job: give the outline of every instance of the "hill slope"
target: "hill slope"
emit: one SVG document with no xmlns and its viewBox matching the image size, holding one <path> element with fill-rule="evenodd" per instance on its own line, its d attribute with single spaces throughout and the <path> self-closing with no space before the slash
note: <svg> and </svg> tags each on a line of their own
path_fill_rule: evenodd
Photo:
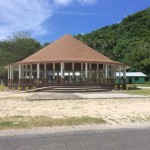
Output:
<svg viewBox="0 0 150 150">
<path fill-rule="evenodd" d="M 136 13 L 125 18 L 118 24 L 114 24 L 110 26 L 105 27 L 92 32 L 84 35 L 78 34 L 80 35 L 76 35 L 76 37 L 90 46 L 95 49 L 114 60 L 116 60 L 127 64 L 131 66 L 131 71 L 141 71 L 145 73 L 150 75 L 150 8 L 147 8 L 147 9 Z"/>
</svg>

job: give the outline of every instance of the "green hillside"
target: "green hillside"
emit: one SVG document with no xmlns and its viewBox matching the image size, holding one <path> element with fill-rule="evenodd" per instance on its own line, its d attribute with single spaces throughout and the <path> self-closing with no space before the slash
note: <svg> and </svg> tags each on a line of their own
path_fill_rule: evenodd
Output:
<svg viewBox="0 0 150 150">
<path fill-rule="evenodd" d="M 79 39 L 98 51 L 114 60 L 116 60 L 124 63 L 130 65 L 130 71 L 141 71 L 147 74 L 148 75 L 150 75 L 150 8 L 147 9 L 139 12 L 132 15 L 128 16 L 122 20 L 123 21 L 118 24 L 112 24 L 114 25 L 104 27 L 90 33 L 82 35 L 80 34 L 75 36 Z"/>
</svg>

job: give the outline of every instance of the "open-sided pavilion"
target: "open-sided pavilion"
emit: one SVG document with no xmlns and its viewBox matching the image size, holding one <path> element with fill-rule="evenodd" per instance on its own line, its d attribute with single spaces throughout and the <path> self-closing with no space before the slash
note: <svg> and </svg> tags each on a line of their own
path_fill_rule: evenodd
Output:
<svg viewBox="0 0 150 150">
<path fill-rule="evenodd" d="M 54 85 L 91 85 L 110 86 L 114 86 L 115 76 L 115 72 L 119 70 L 119 73 L 123 71 L 123 79 L 126 79 L 125 75 L 126 67 L 124 64 L 112 60 L 98 52 L 70 35 L 65 35 L 57 40 L 53 42 L 44 48 L 35 53 L 21 61 L 5 66 L 8 70 L 8 85 L 11 87 L 19 85 L 23 87 L 27 86 L 31 87 L 36 86 L 38 87 Z M 121 82 L 121 75 L 120 77 L 120 84 Z"/>
</svg>

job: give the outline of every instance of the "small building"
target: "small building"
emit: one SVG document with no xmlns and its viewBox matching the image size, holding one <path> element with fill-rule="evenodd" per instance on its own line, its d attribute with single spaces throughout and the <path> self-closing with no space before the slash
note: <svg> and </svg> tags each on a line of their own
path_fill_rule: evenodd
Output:
<svg viewBox="0 0 150 150">
<path fill-rule="evenodd" d="M 144 84 L 145 82 L 145 77 L 146 77 L 148 76 L 141 72 L 126 72 L 126 84 Z M 117 72 L 116 75 L 115 83 L 118 84 L 119 84 L 119 72 Z M 120 75 L 121 77 L 122 78 L 123 78 L 123 74 L 122 71 Z"/>
<path fill-rule="evenodd" d="M 114 87 L 115 71 L 121 71 L 125 73 L 126 69 L 127 69 L 125 65 L 119 62 L 112 60 L 78 40 L 74 37 L 70 35 L 65 35 L 57 40 L 35 53 L 21 61 L 11 64 L 4 67 L 8 70 L 8 86 L 11 87 L 17 86 L 26 87 L 24 86 L 32 87 L 34 86 L 39 87 L 55 85 L 89 85 L 110 86 Z"/>
</svg>

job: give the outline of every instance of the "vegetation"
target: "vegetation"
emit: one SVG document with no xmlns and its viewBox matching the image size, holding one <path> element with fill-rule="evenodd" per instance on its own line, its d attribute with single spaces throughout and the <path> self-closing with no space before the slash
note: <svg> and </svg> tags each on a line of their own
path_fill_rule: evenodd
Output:
<svg viewBox="0 0 150 150">
<path fill-rule="evenodd" d="M 140 122 L 150 122 L 150 116 L 149 115 L 144 117 L 144 118 L 139 115 L 140 116 L 134 116 L 130 117 L 132 116 L 129 117 L 129 121 L 133 123 Z"/>
<path fill-rule="evenodd" d="M 32 39 L 28 33 L 20 32 L 22 33 L 18 32 L 20 33 L 15 33 L 5 41 L 1 41 L 0 44 L 0 55 L 3 56 L 0 60 L 0 64 L 1 66 L 12 63 L 19 61 L 20 61 L 26 57 L 34 53 L 41 48 L 41 47 L 40 43 L 33 39 L 33 37 Z"/>
<path fill-rule="evenodd" d="M 0 85 L 0 91 L 3 91 L 5 88 L 5 86 L 1 84 Z"/>
<path fill-rule="evenodd" d="M 78 117 L 63 118 L 59 118 L 55 119 L 44 116 L 29 117 L 19 116 L 13 116 L 15 117 L 10 117 L 0 118 L 0 129 L 8 129 L 25 128 L 30 128 L 42 126 L 48 127 L 55 126 L 70 126 L 75 125 L 92 124 L 104 124 L 107 122 L 101 118 L 96 118 L 88 117 L 84 117 L 76 118 Z"/>
<path fill-rule="evenodd" d="M 150 87 L 150 83 L 149 82 L 145 82 L 145 84 L 127 84 L 127 86 L 136 86 L 137 88 L 140 87 Z"/>
<path fill-rule="evenodd" d="M 150 8 L 147 9 L 132 15 L 128 16 L 122 20 L 123 21 L 118 24 L 113 24 L 113 25 L 102 28 L 87 34 L 81 35 L 82 34 L 75 35 L 77 36 L 75 37 L 84 42 L 90 46 L 98 51 L 114 60 L 127 64 L 131 67 L 129 71 L 141 71 L 150 76 L 150 24 Z"/>
<path fill-rule="evenodd" d="M 32 38 L 31 38 L 29 34 L 25 32 L 19 32 L 17 33 L 13 33 L 12 36 L 8 37 L 8 39 L 4 41 L 0 41 L 0 76 L 2 77 L 7 74 L 6 70 L 4 69 L 4 65 L 5 65 L 16 62 L 20 61 L 30 55 L 34 53 L 40 49 L 42 47 L 40 43 Z"/>
<path fill-rule="evenodd" d="M 150 81 L 144 83 L 148 86 L 150 86 Z"/>
<path fill-rule="evenodd" d="M 123 91 L 122 92 L 124 93 L 137 95 L 150 96 L 150 89 L 142 89 L 138 88 L 135 90 L 136 89 L 131 89 Z"/>
</svg>

